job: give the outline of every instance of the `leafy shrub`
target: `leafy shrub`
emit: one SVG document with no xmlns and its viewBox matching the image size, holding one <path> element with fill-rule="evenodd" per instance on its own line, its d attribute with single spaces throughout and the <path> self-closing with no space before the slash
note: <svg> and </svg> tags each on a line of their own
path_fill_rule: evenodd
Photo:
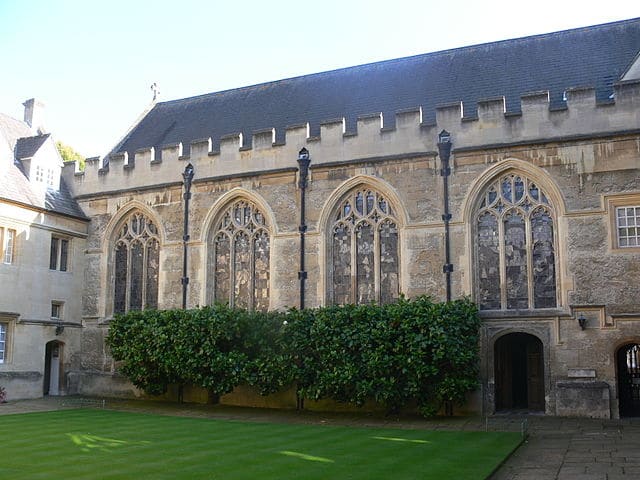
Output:
<svg viewBox="0 0 640 480">
<path fill-rule="evenodd" d="M 371 398 L 391 411 L 397 411 L 414 401 L 425 415 L 435 413 L 444 402 L 462 404 L 467 392 L 477 387 L 479 330 L 480 322 L 476 306 L 467 299 L 435 304 L 426 296 L 411 300 L 401 299 L 395 303 L 382 306 L 370 305 L 347 305 L 281 312 L 250 312 L 219 304 L 192 310 L 140 311 L 118 316 L 113 320 L 107 340 L 114 358 L 121 362 L 121 371 L 137 386 L 152 394 L 164 393 L 170 384 L 192 384 L 205 388 L 217 396 L 230 392 L 240 384 L 253 385 L 264 395 L 276 392 L 294 383 L 301 398 L 328 399 L 360 405 Z"/>
</svg>

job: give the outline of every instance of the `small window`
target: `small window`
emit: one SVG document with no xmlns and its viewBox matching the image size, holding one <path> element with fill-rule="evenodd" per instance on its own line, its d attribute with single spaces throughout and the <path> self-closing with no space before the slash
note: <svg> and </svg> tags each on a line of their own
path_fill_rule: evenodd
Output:
<svg viewBox="0 0 640 480">
<path fill-rule="evenodd" d="M 14 261 L 14 255 L 15 245 L 16 231 L 12 229 L 6 229 L 0 228 L 0 245 L 1 249 L 0 251 L 2 258 L 3 263 L 8 264 L 12 264 Z"/>
<path fill-rule="evenodd" d="M 37 165 L 35 171 L 35 178 L 36 182 L 43 183 L 44 181 L 44 168 L 39 165 Z"/>
<path fill-rule="evenodd" d="M 68 267 L 68 261 L 69 241 L 68 239 L 52 236 L 51 240 L 50 255 L 50 262 L 49 269 L 54 270 L 67 271 Z"/>
<path fill-rule="evenodd" d="M 47 182 L 46 180 L 47 185 L 52 186 L 54 185 L 54 171 L 51 169 L 47 169 Z"/>
<path fill-rule="evenodd" d="M 617 240 L 618 246 L 619 248 L 640 247 L 640 206 L 622 206 L 616 208 L 616 218 Z"/>
<path fill-rule="evenodd" d="M 62 318 L 63 308 L 63 302 L 53 301 L 51 304 L 51 319 L 55 320 L 59 320 Z"/>
<path fill-rule="evenodd" d="M 7 335 L 8 325 L 5 323 L 0 323 L 0 364 L 5 363 L 7 356 Z"/>
</svg>

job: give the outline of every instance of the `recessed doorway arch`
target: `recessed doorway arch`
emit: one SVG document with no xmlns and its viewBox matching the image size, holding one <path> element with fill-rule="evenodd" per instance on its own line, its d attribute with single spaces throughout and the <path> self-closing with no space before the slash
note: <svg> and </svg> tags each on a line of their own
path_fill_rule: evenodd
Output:
<svg viewBox="0 0 640 480">
<path fill-rule="evenodd" d="M 619 410 L 620 417 L 640 417 L 640 343 L 628 343 L 621 346 L 616 353 L 617 379 Z"/>
<path fill-rule="evenodd" d="M 44 372 L 43 395 L 47 395 L 56 396 L 61 394 L 63 373 L 63 349 L 64 345 L 61 341 L 54 340 L 45 344 L 45 361 Z"/>
<path fill-rule="evenodd" d="M 494 344 L 495 392 L 495 411 L 516 410 L 526 410 L 532 412 L 545 412 L 544 365 L 544 349 L 542 341 L 537 337 L 528 333 L 517 332 L 507 334 L 499 338 Z"/>
</svg>

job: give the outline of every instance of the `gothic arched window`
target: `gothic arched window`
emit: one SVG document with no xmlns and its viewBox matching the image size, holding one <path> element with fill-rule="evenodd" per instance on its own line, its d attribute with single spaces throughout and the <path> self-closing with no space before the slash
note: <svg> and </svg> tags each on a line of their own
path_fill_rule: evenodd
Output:
<svg viewBox="0 0 640 480">
<path fill-rule="evenodd" d="M 139 211 L 129 215 L 121 226 L 115 239 L 114 258 L 114 313 L 123 313 L 130 310 L 153 309 L 157 308 L 158 301 L 159 247 L 159 240 L 157 228 L 151 220 Z"/>
<path fill-rule="evenodd" d="M 368 188 L 361 188 L 352 191 L 338 205 L 331 217 L 329 247 L 329 271 L 328 282 L 330 293 L 330 302 L 334 304 L 346 304 L 351 303 L 364 304 L 374 302 L 382 304 L 391 302 L 399 297 L 398 240 L 398 223 L 391 206 L 381 194 Z"/>
<path fill-rule="evenodd" d="M 238 200 L 226 208 L 209 235 L 209 298 L 213 301 L 225 303 L 238 307 L 259 310 L 267 310 L 269 305 L 270 238 L 264 214 L 252 203 L 245 200 Z"/>
<path fill-rule="evenodd" d="M 508 174 L 500 178 L 485 189 L 475 216 L 475 264 L 476 297 L 481 310 L 506 310 L 552 308 L 557 306 L 555 243 L 555 221 L 553 208 L 544 192 L 531 180 L 518 174 Z"/>
</svg>

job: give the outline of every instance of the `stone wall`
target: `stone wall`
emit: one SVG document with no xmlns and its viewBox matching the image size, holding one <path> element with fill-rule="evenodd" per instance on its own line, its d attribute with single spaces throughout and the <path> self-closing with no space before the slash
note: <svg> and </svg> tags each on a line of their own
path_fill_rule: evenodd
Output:
<svg viewBox="0 0 640 480">
<path fill-rule="evenodd" d="M 508 332 L 527 332 L 543 343 L 545 412 L 549 414 L 583 414 L 592 407 L 596 416 L 617 415 L 616 349 L 626 342 L 640 342 L 640 306 L 636 295 L 640 279 L 640 248 L 622 249 L 616 245 L 613 217 L 617 204 L 640 205 L 640 116 L 638 82 L 618 85 L 615 103 L 596 106 L 592 90 L 569 90 L 567 110 L 548 111 L 548 96 L 537 94 L 523 97 L 521 116 L 504 116 L 504 100 L 491 100 L 479 104 L 478 120 L 461 122 L 460 105 L 439 108 L 436 125 L 421 125 L 419 110 L 398 113 L 395 130 L 381 129 L 381 117 L 371 116 L 359 119 L 357 136 L 345 136 L 341 121 L 323 124 L 319 138 L 309 138 L 304 127 L 288 130 L 285 145 L 273 145 L 269 131 L 254 135 L 251 149 L 239 149 L 238 137 L 222 138 L 220 152 L 212 152 L 210 139 L 192 144 L 190 157 L 181 156 L 181 145 L 170 146 L 157 153 L 150 149 L 138 152 L 134 159 L 111 157 L 107 166 L 97 159 L 90 162 L 84 175 L 65 172 L 83 209 L 92 220 L 87 241 L 83 305 L 83 392 L 88 393 L 127 393 L 126 387 L 115 387 L 103 380 L 116 370 L 102 344 L 113 306 L 112 247 L 114 228 L 127 213 L 139 209 L 153 219 L 161 231 L 159 308 L 177 308 L 181 302 L 183 203 L 181 173 L 187 161 L 195 166 L 190 214 L 188 306 L 207 304 L 207 235 L 219 212 L 234 199 L 245 198 L 257 204 L 266 216 L 271 239 L 270 308 L 277 309 L 298 305 L 299 194 L 295 159 L 300 148 L 308 148 L 312 159 L 306 204 L 307 231 L 305 259 L 308 276 L 305 295 L 307 307 L 327 304 L 331 280 L 328 275 L 327 256 L 331 215 L 338 201 L 353 188 L 364 185 L 385 196 L 398 218 L 400 291 L 409 296 L 425 294 L 444 299 L 444 255 L 443 192 L 435 141 L 441 128 L 451 131 L 454 146 L 450 181 L 452 296 L 476 295 L 474 276 L 474 213 L 481 190 L 501 175 L 514 171 L 535 181 L 549 196 L 555 223 L 555 249 L 557 272 L 557 309 L 484 313 L 482 352 L 483 412 L 492 413 L 495 408 L 495 340 Z M 593 381 L 606 383 L 610 397 L 591 407 L 576 404 L 566 384 L 575 369 L 593 369 Z M 581 330 L 575 318 L 581 313 L 587 317 L 587 329 Z M 89 380 L 94 371 L 100 380 Z"/>
</svg>

